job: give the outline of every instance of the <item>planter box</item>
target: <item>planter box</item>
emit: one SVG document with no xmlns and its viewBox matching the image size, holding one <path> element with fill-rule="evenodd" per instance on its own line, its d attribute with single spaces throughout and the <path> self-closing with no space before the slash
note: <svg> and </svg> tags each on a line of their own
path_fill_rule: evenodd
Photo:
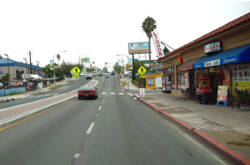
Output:
<svg viewBox="0 0 250 165">
<path fill-rule="evenodd" d="M 250 105 L 244 105 L 246 106 L 242 105 L 240 106 L 240 110 L 245 111 L 246 111 L 250 110 Z"/>
</svg>

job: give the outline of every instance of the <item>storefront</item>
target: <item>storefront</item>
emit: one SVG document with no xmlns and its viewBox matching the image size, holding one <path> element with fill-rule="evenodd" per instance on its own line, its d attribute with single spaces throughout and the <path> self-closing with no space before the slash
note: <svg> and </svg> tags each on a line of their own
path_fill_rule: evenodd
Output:
<svg viewBox="0 0 250 165">
<path fill-rule="evenodd" d="M 249 80 L 250 73 L 249 69 L 250 61 L 250 37 L 249 39 L 250 31 L 250 13 L 232 21 L 215 30 L 210 32 L 191 42 L 190 42 L 158 59 L 163 65 L 163 69 L 164 73 L 163 78 L 165 81 L 166 91 L 176 95 L 182 95 L 182 92 L 188 88 L 194 90 L 199 87 L 203 88 L 207 87 L 216 94 L 219 85 L 227 85 L 230 87 L 230 91 L 242 89 L 250 89 Z M 183 64 L 181 66 L 177 67 L 178 60 L 178 56 L 181 56 L 183 60 Z"/>
<path fill-rule="evenodd" d="M 250 89 L 250 52 L 250 44 L 249 44 L 238 47 L 224 51 L 214 55 L 207 56 L 203 58 L 194 64 L 195 74 L 195 80 L 196 78 L 195 85 L 197 87 L 204 88 L 206 86 L 213 91 L 216 92 L 219 85 L 228 85 L 231 94 L 234 94 L 234 90 L 241 89 Z"/>
</svg>

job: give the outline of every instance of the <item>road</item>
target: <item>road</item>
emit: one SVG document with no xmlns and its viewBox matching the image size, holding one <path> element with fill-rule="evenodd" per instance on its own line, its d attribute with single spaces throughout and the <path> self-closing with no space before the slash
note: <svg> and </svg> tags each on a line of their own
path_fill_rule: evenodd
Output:
<svg viewBox="0 0 250 165">
<path fill-rule="evenodd" d="M 225 159 L 206 146 L 197 141 L 184 131 L 159 115 L 148 107 L 135 99 L 128 93 L 125 92 L 120 85 L 119 79 L 114 77 L 100 79 L 98 87 L 99 97 L 97 100 L 78 100 L 76 98 L 55 106 L 47 110 L 47 112 L 30 119 L 15 126 L 0 132 L 0 164 L 17 165 L 80 165 L 84 164 L 91 165 L 109 165 L 113 164 L 126 165 L 136 165 L 141 164 L 146 165 L 175 164 L 190 164 L 195 165 L 206 164 L 210 165 L 223 164 L 230 164 Z"/>
<path fill-rule="evenodd" d="M 31 96 L 27 97 L 26 97 L 23 99 L 19 99 L 15 101 L 2 104 L 0 104 L 0 109 L 5 108 L 11 107 L 14 106 L 31 102 L 40 100 L 51 97 L 65 93 L 72 91 L 75 89 L 77 89 L 82 85 L 87 83 L 91 80 L 86 80 L 85 77 L 81 77 L 78 81 L 75 82 L 73 81 L 62 87 L 56 90 L 52 90 L 45 93 L 39 94 L 35 94 Z"/>
</svg>

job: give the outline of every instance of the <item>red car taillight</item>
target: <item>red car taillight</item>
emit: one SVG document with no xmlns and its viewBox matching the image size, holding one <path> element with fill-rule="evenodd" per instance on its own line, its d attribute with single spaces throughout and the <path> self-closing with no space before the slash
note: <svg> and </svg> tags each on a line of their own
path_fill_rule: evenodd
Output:
<svg viewBox="0 0 250 165">
<path fill-rule="evenodd" d="M 92 90 L 91 93 L 95 93 L 96 92 Z"/>
</svg>

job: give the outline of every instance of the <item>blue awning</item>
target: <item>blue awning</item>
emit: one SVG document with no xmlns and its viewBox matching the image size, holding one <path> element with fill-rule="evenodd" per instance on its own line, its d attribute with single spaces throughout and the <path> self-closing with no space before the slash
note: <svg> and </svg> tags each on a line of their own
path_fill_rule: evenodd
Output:
<svg viewBox="0 0 250 165">
<path fill-rule="evenodd" d="M 250 62 L 250 44 L 246 45 L 228 50 L 211 56 L 207 56 L 198 61 L 198 62 L 194 64 L 194 69 L 197 69 L 209 67 L 223 65 L 232 63 L 245 62 Z"/>
</svg>

